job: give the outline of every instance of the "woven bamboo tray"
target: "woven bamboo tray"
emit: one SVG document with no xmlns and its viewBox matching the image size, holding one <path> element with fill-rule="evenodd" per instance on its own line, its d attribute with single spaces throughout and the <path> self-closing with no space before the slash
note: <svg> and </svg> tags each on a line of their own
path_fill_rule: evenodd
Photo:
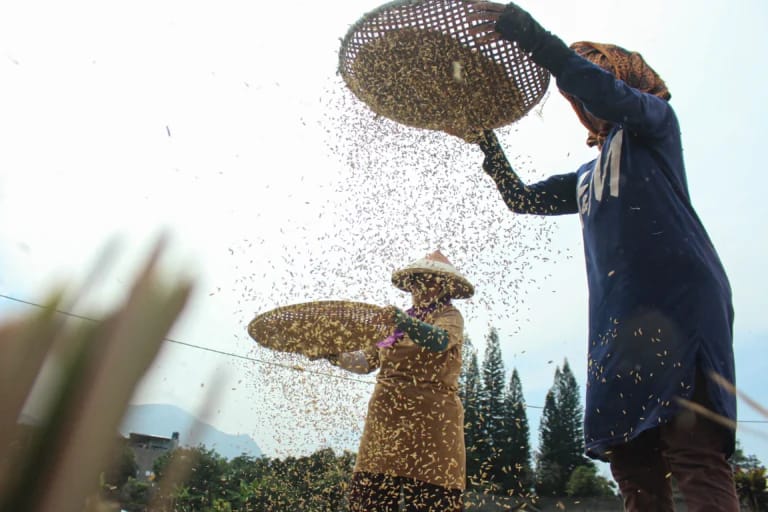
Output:
<svg viewBox="0 0 768 512">
<path fill-rule="evenodd" d="M 503 40 L 480 44 L 466 30 L 472 25 L 467 19 L 473 8 L 470 3 L 459 0 L 399 0 L 384 5 L 366 14 L 350 28 L 342 42 L 339 59 L 339 72 L 350 90 L 376 113 L 408 126 L 446 131 L 455 135 L 475 133 L 483 129 L 494 129 L 519 120 L 541 100 L 549 84 L 549 73 L 534 63 L 515 43 Z"/>
<path fill-rule="evenodd" d="M 315 357 L 359 350 L 370 346 L 390 335 L 395 327 L 376 322 L 377 315 L 383 309 L 378 306 L 359 302 L 343 301 L 317 301 L 280 307 L 258 315 L 249 323 L 248 330 L 250 335 L 259 345 L 282 352 L 298 353 L 310 357 Z"/>
</svg>

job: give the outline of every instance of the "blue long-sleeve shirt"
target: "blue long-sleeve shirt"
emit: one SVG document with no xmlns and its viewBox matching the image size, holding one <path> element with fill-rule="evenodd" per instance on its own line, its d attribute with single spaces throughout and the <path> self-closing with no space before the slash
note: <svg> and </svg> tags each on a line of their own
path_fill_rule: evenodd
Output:
<svg viewBox="0 0 768 512">
<path fill-rule="evenodd" d="M 729 282 L 708 235 L 692 205 L 687 186 L 678 119 L 667 101 L 631 88 L 607 72 L 573 53 L 555 71 L 559 89 L 580 100 L 590 113 L 614 124 L 596 159 L 581 166 L 576 172 L 555 176 L 534 185 L 525 185 L 515 174 L 499 148 L 486 148 L 485 169 L 494 179 L 506 204 L 515 212 L 549 215 L 579 213 L 581 219 L 589 289 L 589 354 L 585 417 L 586 449 L 590 456 L 604 458 L 609 447 L 631 439 L 641 432 L 670 421 L 679 410 L 676 397 L 691 399 L 696 372 L 716 373 L 734 383 L 735 375 L 732 345 L 733 312 Z M 713 411 L 733 420 L 736 416 L 735 396 L 708 381 L 708 395 Z"/>
</svg>

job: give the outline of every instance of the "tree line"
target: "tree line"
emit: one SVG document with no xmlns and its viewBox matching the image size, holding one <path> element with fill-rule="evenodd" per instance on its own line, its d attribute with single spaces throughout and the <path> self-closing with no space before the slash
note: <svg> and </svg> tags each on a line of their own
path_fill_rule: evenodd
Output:
<svg viewBox="0 0 768 512">
<path fill-rule="evenodd" d="M 615 483 L 599 475 L 595 463 L 584 456 L 583 415 L 579 387 L 567 360 L 555 368 L 553 383 L 545 397 L 538 433 L 538 450 L 532 451 L 526 402 L 517 368 L 513 368 L 507 380 L 497 331 L 492 327 L 487 335 L 482 363 L 470 339 L 465 339 L 459 383 L 459 393 L 465 412 L 465 438 L 467 461 L 467 511 L 488 502 L 476 496 L 511 497 L 517 502 L 534 502 L 539 497 L 595 497 L 616 495 Z M 338 454 L 326 447 L 306 456 L 281 459 L 243 455 L 230 460 L 203 446 L 192 448 L 181 447 L 165 454 L 154 462 L 154 479 L 137 479 L 137 467 L 131 451 L 125 443 L 116 464 L 103 475 L 102 496 L 127 511 L 168 511 L 235 512 L 301 510 L 324 512 L 347 510 L 346 492 L 355 462 L 355 454 L 347 451 Z M 733 460 L 739 495 L 750 510 L 762 510 L 768 501 L 766 493 L 766 468 L 753 456 L 745 456 L 739 446 Z"/>
<path fill-rule="evenodd" d="M 539 450 L 534 454 L 531 448 L 527 408 L 519 375 L 514 367 L 507 382 L 497 329 L 491 328 L 487 336 L 482 364 L 478 364 L 478 354 L 470 340 L 465 339 L 459 392 L 465 412 L 465 441 L 467 452 L 467 474 L 469 487 L 496 494 L 504 494 L 527 498 L 534 496 L 599 496 L 614 495 L 616 491 L 612 482 L 598 475 L 596 465 L 585 456 L 582 423 L 583 412 L 578 384 L 566 360 L 555 369 L 553 385 L 546 395 L 539 427 Z"/>
<path fill-rule="evenodd" d="M 319 450 L 307 456 L 278 459 L 265 456 L 255 457 L 244 454 L 230 460 L 203 446 L 193 448 L 179 447 L 162 455 L 153 463 L 153 477 L 147 480 L 136 478 L 136 465 L 131 469 L 130 456 L 123 462 L 125 470 L 105 475 L 102 490 L 104 501 L 119 504 L 119 509 L 131 512 L 274 512 L 292 510 L 303 510 L 315 512 L 347 511 L 346 492 L 355 462 L 355 454 L 347 451 L 339 454 L 328 448 Z"/>
</svg>

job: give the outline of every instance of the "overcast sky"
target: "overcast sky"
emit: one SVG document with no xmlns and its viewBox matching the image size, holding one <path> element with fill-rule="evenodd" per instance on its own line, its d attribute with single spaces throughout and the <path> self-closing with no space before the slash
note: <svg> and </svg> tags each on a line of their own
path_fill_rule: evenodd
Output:
<svg viewBox="0 0 768 512">
<path fill-rule="evenodd" d="M 438 247 L 478 286 L 477 297 L 457 304 L 465 314 L 469 336 L 482 354 L 489 325 L 499 329 L 507 371 L 518 368 L 528 404 L 542 405 L 556 366 L 567 357 L 583 390 L 586 367 L 587 292 L 579 222 L 575 216 L 553 219 L 515 216 L 504 207 L 490 179 L 482 173 L 480 150 L 450 136 L 403 127 L 376 118 L 346 90 L 336 71 L 340 38 L 375 1 L 292 2 L 78 1 L 65 2 L 5 1 L 0 9 L 0 294 L 22 300 L 40 302 L 55 282 L 80 280 L 110 239 L 122 245 L 109 277 L 80 314 L 96 315 L 119 298 L 154 237 L 165 230 L 173 239 L 167 269 L 197 277 L 198 291 L 170 338 L 235 357 L 168 342 L 134 398 L 135 403 L 172 403 L 195 413 L 220 374 L 221 387 L 206 420 L 224 431 L 250 434 L 268 455 L 304 453 L 325 445 L 355 449 L 372 384 L 350 380 L 326 365 L 273 354 L 256 346 L 244 330 L 254 314 L 282 304 L 323 299 L 348 299 L 407 306 L 407 297 L 389 285 L 390 272 Z M 765 96 L 768 6 L 762 1 L 603 2 L 599 9 L 585 10 L 585 3 L 551 0 L 522 2 L 543 25 L 568 41 L 586 39 L 614 43 L 639 51 L 667 82 L 681 124 L 689 184 L 694 204 L 715 243 L 732 282 L 736 314 L 735 341 L 738 386 L 765 405 L 766 273 L 768 210 L 761 162 L 768 114 Z M 498 132 L 511 160 L 526 180 L 573 170 L 595 155 L 584 143 L 586 135 L 564 99 L 551 87 L 549 96 L 525 119 Z M 742 423 L 739 437 L 745 451 L 768 463 L 768 423 Z M 0 318 L 28 312 L 30 306 L 0 298 Z M 768 420 L 740 403 L 741 420 Z M 537 443 L 539 410 L 530 407 L 533 442 Z M 327 376 L 274 366 L 298 364 Z"/>
</svg>

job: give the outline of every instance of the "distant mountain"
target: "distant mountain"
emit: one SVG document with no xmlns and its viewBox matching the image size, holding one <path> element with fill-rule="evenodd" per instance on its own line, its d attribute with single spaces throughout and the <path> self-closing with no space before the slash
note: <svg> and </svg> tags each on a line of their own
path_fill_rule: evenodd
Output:
<svg viewBox="0 0 768 512">
<path fill-rule="evenodd" d="M 179 432 L 179 445 L 191 447 L 201 444 L 213 450 L 228 459 L 244 454 L 256 457 L 260 456 L 262 452 L 256 442 L 250 437 L 244 434 L 235 435 L 225 433 L 208 424 L 202 422 L 191 414 L 175 406 L 166 404 L 129 405 L 119 431 L 126 437 L 131 433 L 138 433 L 161 437 L 170 438 L 174 432 Z M 190 439 L 193 432 L 196 439 Z"/>
</svg>

